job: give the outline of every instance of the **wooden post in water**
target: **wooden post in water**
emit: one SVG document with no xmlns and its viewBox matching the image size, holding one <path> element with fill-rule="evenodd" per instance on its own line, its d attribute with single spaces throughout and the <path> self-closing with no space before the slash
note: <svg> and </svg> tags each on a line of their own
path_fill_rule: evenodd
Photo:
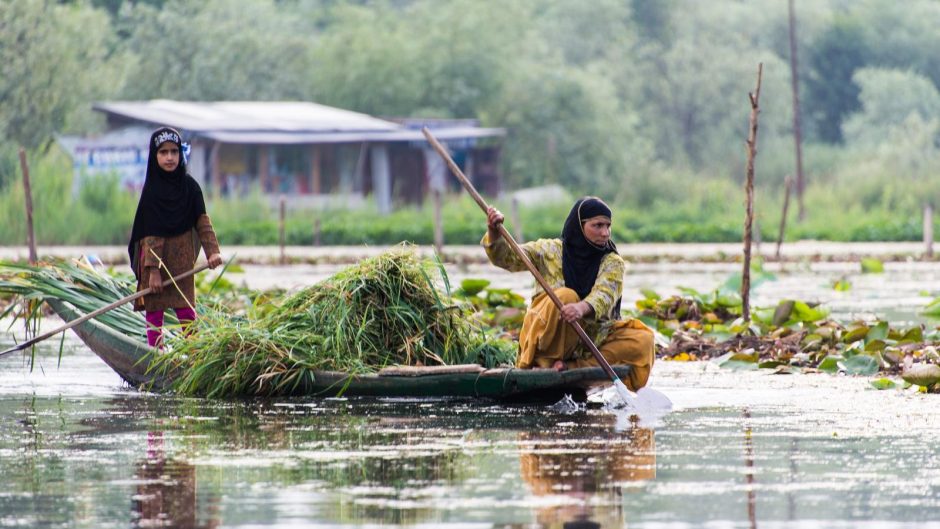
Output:
<svg viewBox="0 0 940 529">
<path fill-rule="evenodd" d="M 511 208 L 512 222 L 514 226 L 515 238 L 518 243 L 524 243 L 523 232 L 519 211 L 519 203 L 518 198 L 514 196 L 511 201 Z"/>
<path fill-rule="evenodd" d="M 752 237 L 754 190 L 754 165 L 757 149 L 757 142 L 759 103 L 762 73 L 762 63 L 758 63 L 757 78 L 755 91 L 748 94 L 751 107 L 748 138 L 746 142 L 747 156 L 745 189 L 746 193 L 746 213 L 744 229 L 744 252 L 741 293 L 742 299 L 742 316 L 745 321 L 750 321 L 749 293 L 750 283 L 751 241 Z"/>
<path fill-rule="evenodd" d="M 284 195 L 282 194 L 279 199 L 279 238 L 280 256 L 279 261 L 281 265 L 286 264 L 286 252 L 285 248 L 286 242 L 286 231 L 285 227 L 286 217 L 286 206 L 285 204 L 286 200 Z"/>
<path fill-rule="evenodd" d="M 781 257 L 781 246 L 784 239 L 786 222 L 788 212 L 789 202 L 793 180 L 789 174 L 785 178 L 785 193 L 776 247 L 775 254 L 775 259 L 779 261 Z"/>
<path fill-rule="evenodd" d="M 927 258 L 933 258 L 933 231 L 932 208 L 931 204 L 927 203 L 924 207 L 923 216 L 923 239 L 925 246 L 925 254 Z"/>
<path fill-rule="evenodd" d="M 443 256 L 444 235 L 443 231 L 442 210 L 442 194 L 440 189 L 435 189 L 432 191 L 433 209 L 433 228 L 434 232 L 433 234 L 435 250 L 439 256 Z"/>
<path fill-rule="evenodd" d="M 24 148 L 20 147 L 18 152 L 22 173 L 24 192 L 27 226 L 27 243 L 29 254 L 29 260 L 30 264 L 34 264 L 38 261 L 33 224 L 33 206 L 31 194 L 31 189 L 28 164 Z"/>
</svg>

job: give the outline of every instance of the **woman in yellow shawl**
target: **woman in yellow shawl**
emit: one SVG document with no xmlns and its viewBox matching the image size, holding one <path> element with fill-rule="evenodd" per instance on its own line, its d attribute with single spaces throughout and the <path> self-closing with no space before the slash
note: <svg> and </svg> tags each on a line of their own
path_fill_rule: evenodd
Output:
<svg viewBox="0 0 940 529">
<path fill-rule="evenodd" d="M 614 244 L 610 239 L 611 209 L 597 197 L 583 197 L 574 204 L 565 222 L 560 239 L 541 239 L 523 244 L 522 249 L 563 303 L 561 311 L 537 284 L 520 335 L 520 350 L 516 365 L 520 368 L 552 368 L 558 370 L 599 365 L 588 348 L 581 344 L 575 329 L 564 322 L 578 322 L 610 364 L 632 366 L 631 373 L 623 382 L 634 391 L 646 385 L 654 358 L 654 332 L 637 319 L 621 320 L 620 304 L 625 266 Z M 487 211 L 488 229 L 482 241 L 490 262 L 509 271 L 527 271 L 522 260 L 499 234 L 499 226 L 504 220 L 503 214 L 491 206 Z"/>
</svg>

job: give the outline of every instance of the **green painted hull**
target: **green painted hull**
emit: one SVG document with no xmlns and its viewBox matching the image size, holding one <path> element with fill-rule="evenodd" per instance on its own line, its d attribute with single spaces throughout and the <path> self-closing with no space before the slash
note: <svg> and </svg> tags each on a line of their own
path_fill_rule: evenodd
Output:
<svg viewBox="0 0 940 529">
<path fill-rule="evenodd" d="M 467 398 L 483 398 L 519 402 L 553 402 L 568 394 L 576 400 L 583 400 L 592 388 L 608 385 L 611 381 L 601 368 L 583 368 L 557 372 L 553 370 L 523 370 L 512 368 L 484 369 L 479 366 L 442 366 L 423 368 L 389 368 L 376 374 L 360 375 L 326 371 L 316 372 L 314 376 L 298 385 L 293 394 L 299 396 L 335 397 L 344 396 Z M 113 330 L 92 319 L 72 328 L 83 342 L 130 385 L 136 387 L 146 386 L 150 389 L 159 391 L 169 387 L 170 381 L 148 372 L 149 365 L 147 359 L 153 349 Z M 64 320 L 68 322 L 82 315 L 69 305 L 59 300 L 50 300 L 50 306 Z M 630 366 L 613 366 L 620 378 L 629 375 Z"/>
</svg>

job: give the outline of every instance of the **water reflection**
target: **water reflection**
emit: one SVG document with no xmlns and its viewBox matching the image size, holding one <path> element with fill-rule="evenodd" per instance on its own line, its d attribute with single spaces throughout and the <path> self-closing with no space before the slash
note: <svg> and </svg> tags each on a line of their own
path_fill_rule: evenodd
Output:
<svg viewBox="0 0 940 529">
<path fill-rule="evenodd" d="M 197 483 L 195 466 L 181 459 L 167 458 L 164 448 L 163 431 L 148 432 L 146 457 L 137 464 L 137 469 L 134 477 L 138 484 L 132 498 L 132 526 L 136 528 L 171 527 L 182 529 L 211 529 L 219 526 L 216 502 L 209 500 L 210 514 L 205 522 L 198 521 Z"/>
<path fill-rule="evenodd" d="M 622 495 L 631 483 L 652 480 L 657 476 L 654 430 L 638 427 L 619 433 L 613 428 L 615 419 L 611 417 L 609 421 L 599 420 L 587 427 L 583 425 L 566 431 L 560 435 L 556 432 L 523 432 L 519 434 L 521 476 L 534 496 L 551 497 L 557 501 L 548 501 L 546 506 L 536 508 L 536 520 L 539 527 L 546 529 L 582 529 L 608 527 L 622 527 L 625 523 Z"/>
<path fill-rule="evenodd" d="M 745 407 L 743 410 L 744 422 L 744 445 L 745 449 L 744 458 L 746 472 L 745 477 L 746 484 L 749 528 L 756 529 L 756 501 L 754 471 L 754 451 L 749 408 Z"/>
</svg>

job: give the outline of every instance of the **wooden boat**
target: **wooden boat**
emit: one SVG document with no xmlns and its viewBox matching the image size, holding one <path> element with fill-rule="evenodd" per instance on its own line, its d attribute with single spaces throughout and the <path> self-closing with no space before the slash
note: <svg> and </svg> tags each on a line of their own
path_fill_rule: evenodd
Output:
<svg viewBox="0 0 940 529">
<path fill-rule="evenodd" d="M 399 366 L 385 368 L 375 374 L 359 375 L 328 371 L 316 372 L 313 379 L 297 388 L 294 395 L 323 397 L 348 396 L 401 397 L 437 397 L 480 398 L 519 402 L 554 402 L 567 395 L 576 400 L 584 400 L 590 389 L 608 384 L 610 380 L 601 367 L 573 369 L 561 372 L 545 369 L 486 368 L 472 364 L 464 365 L 421 367 Z M 153 349 L 92 319 L 71 328 L 83 342 L 130 385 L 159 391 L 168 388 L 170 381 L 148 372 L 148 356 Z M 65 322 L 81 317 L 81 313 L 64 301 L 52 300 L 48 303 Z M 620 377 L 629 375 L 630 366 L 612 366 Z"/>
</svg>

